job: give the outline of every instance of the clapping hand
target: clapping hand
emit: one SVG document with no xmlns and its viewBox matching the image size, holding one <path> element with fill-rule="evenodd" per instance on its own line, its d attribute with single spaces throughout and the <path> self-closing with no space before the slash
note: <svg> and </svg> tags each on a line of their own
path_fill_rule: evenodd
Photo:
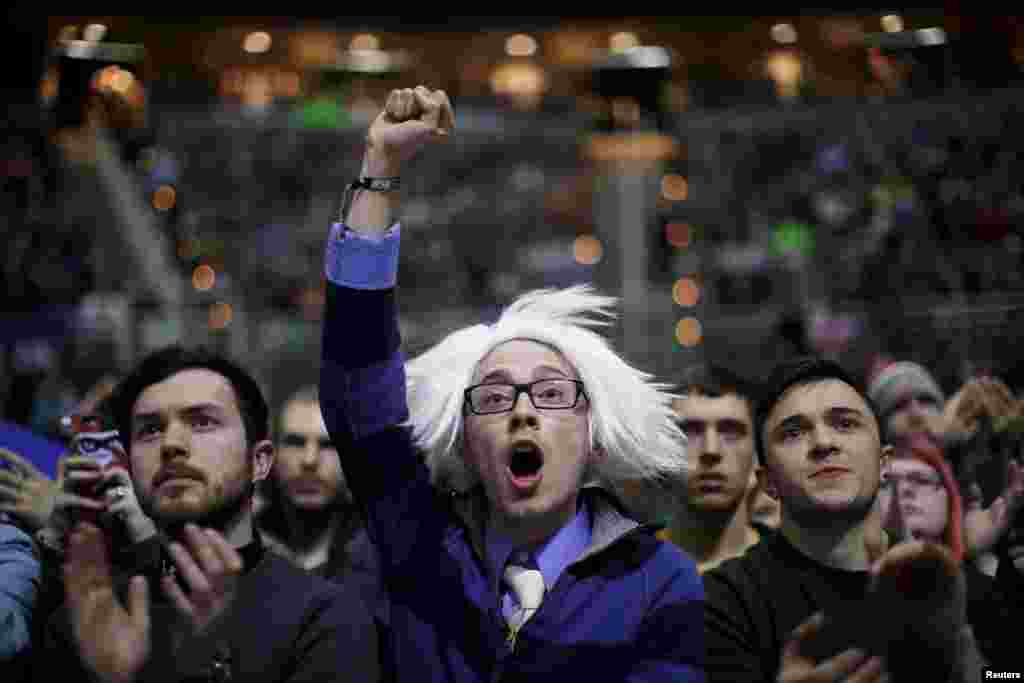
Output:
<svg viewBox="0 0 1024 683">
<path fill-rule="evenodd" d="M 181 614 L 185 616 L 192 625 L 194 634 L 202 633 L 220 616 L 225 613 L 232 603 L 238 578 L 244 567 L 242 558 L 220 533 L 212 529 L 202 529 L 192 524 L 186 524 L 184 531 L 185 543 L 171 542 L 168 549 L 177 567 L 176 575 L 167 575 L 162 578 L 162 589 Z M 179 578 L 188 588 L 187 594 L 179 584 Z"/>
<path fill-rule="evenodd" d="M 117 597 L 108 554 L 102 531 L 94 525 L 80 522 L 70 536 L 64 574 L 72 627 L 79 651 L 85 663 L 101 680 L 117 683 L 134 680 L 145 664 L 151 653 L 148 585 L 142 576 L 131 578 L 127 606 L 123 606 Z M 238 578 L 243 570 L 243 559 L 218 532 L 188 524 L 184 530 L 184 543 L 173 541 L 167 547 L 178 571 L 161 579 L 161 586 L 170 601 L 191 627 L 192 636 L 201 635 L 232 606 Z"/>
<path fill-rule="evenodd" d="M 849 683 L 878 683 L 888 680 L 884 666 L 884 660 L 877 656 L 871 656 L 862 650 L 854 648 L 847 649 L 823 661 L 818 662 L 808 654 L 809 646 L 813 638 L 818 637 L 826 626 L 824 615 L 820 612 L 813 615 L 794 630 L 782 650 L 778 675 L 776 680 L 780 683 L 831 683 L 841 681 Z"/>
<path fill-rule="evenodd" d="M 995 422 L 1001 419 L 1014 416 L 1020 412 L 1020 405 L 1014 398 L 1008 386 L 999 379 L 988 377 L 977 377 L 969 380 L 947 401 L 943 409 L 943 420 L 946 432 L 950 434 L 969 435 L 975 433 L 980 417 L 987 416 Z"/>
<path fill-rule="evenodd" d="M 0 510 L 15 516 L 32 532 L 48 527 L 64 530 L 68 525 L 67 518 L 71 509 L 89 510 L 98 513 L 103 510 L 103 502 L 79 494 L 69 484 L 80 484 L 80 479 L 67 479 L 68 461 L 87 459 L 62 457 L 58 463 L 58 481 L 53 481 L 26 459 L 11 450 L 0 448 L 0 460 L 7 464 L 7 468 L 0 471 Z"/>
<path fill-rule="evenodd" d="M 101 530 L 94 525 L 83 523 L 77 525 L 69 537 L 67 554 L 64 566 L 65 589 L 73 633 L 82 659 L 88 668 L 102 680 L 116 683 L 132 681 L 148 659 L 150 651 L 150 631 L 148 586 L 144 578 L 139 576 L 131 578 L 127 608 L 123 606 L 117 597 L 106 546 Z"/>
<path fill-rule="evenodd" d="M 982 508 L 980 497 L 970 496 L 964 515 L 964 531 L 968 555 L 975 557 L 991 550 L 1006 531 L 1024 503 L 1024 467 L 1011 459 L 1007 465 L 1007 484 L 1002 494 L 991 503 L 988 508 Z"/>
</svg>

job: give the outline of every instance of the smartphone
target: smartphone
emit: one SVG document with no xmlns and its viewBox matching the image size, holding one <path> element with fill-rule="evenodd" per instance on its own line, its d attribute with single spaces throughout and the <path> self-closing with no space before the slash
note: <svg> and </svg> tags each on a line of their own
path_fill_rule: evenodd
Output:
<svg viewBox="0 0 1024 683">
<path fill-rule="evenodd" d="M 100 414 L 73 415 L 65 422 L 70 422 L 71 434 L 71 450 L 74 455 L 92 459 L 97 462 L 102 470 L 117 466 L 127 467 L 121 442 L 120 433 L 104 420 Z M 84 486 L 78 491 L 79 495 L 95 499 L 102 499 L 104 491 L 102 481 Z M 94 512 L 82 510 L 75 514 L 78 519 L 98 524 L 99 515 Z"/>
</svg>

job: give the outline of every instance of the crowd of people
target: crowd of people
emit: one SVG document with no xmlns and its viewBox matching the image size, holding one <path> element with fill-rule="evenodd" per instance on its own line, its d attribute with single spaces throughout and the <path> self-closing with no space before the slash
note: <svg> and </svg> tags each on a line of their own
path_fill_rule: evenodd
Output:
<svg viewBox="0 0 1024 683">
<path fill-rule="evenodd" d="M 1024 464 L 1019 461 L 1024 402 L 998 377 L 974 377 L 947 395 L 930 370 L 909 360 L 883 361 L 862 381 L 828 358 L 794 356 L 757 379 L 711 364 L 682 369 L 676 377 L 658 378 L 628 363 L 600 333 L 615 315 L 615 300 L 583 285 L 524 293 L 492 320 L 455 331 L 415 358 L 405 358 L 398 321 L 400 187 L 413 159 L 437 149 L 455 134 L 455 114 L 443 90 L 395 89 L 367 132 L 363 166 L 326 238 L 326 298 L 319 386 L 300 388 L 273 417 L 261 387 L 246 368 L 217 352 L 174 346 L 153 352 L 78 412 L 54 478 L 32 465 L 32 453 L 0 450 L 0 666 L 5 681 L 46 680 L 63 675 L 98 681 L 423 681 L 560 680 L 572 675 L 600 681 L 979 681 L 985 670 L 1018 671 L 1014 635 L 1024 596 Z M 672 512 L 663 526 L 650 511 Z"/>
</svg>

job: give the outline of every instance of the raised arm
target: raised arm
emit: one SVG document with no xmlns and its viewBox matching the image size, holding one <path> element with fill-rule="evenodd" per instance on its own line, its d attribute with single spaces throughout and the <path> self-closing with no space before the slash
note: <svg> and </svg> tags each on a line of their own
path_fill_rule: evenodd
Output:
<svg viewBox="0 0 1024 683">
<path fill-rule="evenodd" d="M 323 335 L 320 392 L 323 417 L 338 451 L 348 483 L 367 520 L 369 533 L 381 551 L 382 569 L 388 570 L 389 560 L 403 554 L 398 547 L 415 541 L 421 525 L 430 519 L 424 508 L 433 493 L 425 470 L 402 424 L 408 417 L 405 392 L 404 359 L 401 352 L 395 298 L 399 229 L 394 223 L 400 206 L 396 189 L 378 188 L 347 189 L 346 213 L 332 226 L 326 247 L 327 305 Z M 361 177 L 372 179 L 367 184 L 400 178 L 404 167 L 425 145 L 448 138 L 454 119 L 446 94 L 421 87 L 392 91 L 385 107 L 369 129 Z"/>
<path fill-rule="evenodd" d="M 448 137 L 454 126 L 454 115 L 446 94 L 442 90 L 431 91 L 422 85 L 414 89 L 399 89 L 391 92 L 383 110 L 374 121 L 369 130 L 361 177 L 378 178 L 400 178 L 405 163 L 412 159 L 425 145 Z M 355 191 L 347 217 L 341 216 L 350 230 L 369 236 L 379 236 L 392 226 L 399 203 L 399 195 L 395 192 Z"/>
</svg>

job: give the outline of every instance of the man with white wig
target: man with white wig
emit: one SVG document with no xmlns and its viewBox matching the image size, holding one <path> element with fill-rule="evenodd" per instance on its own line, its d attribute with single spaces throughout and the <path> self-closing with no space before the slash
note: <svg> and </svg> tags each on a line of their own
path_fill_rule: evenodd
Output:
<svg viewBox="0 0 1024 683">
<path fill-rule="evenodd" d="M 348 187 L 338 223 L 332 226 L 326 252 L 327 296 L 320 392 L 323 415 L 380 556 L 382 578 L 391 604 L 385 663 L 397 681 L 564 681 L 569 677 L 605 681 L 704 681 L 703 588 L 694 562 L 674 545 L 657 539 L 653 529 L 632 519 L 619 493 L 638 488 L 655 491 L 685 472 L 686 438 L 675 425 L 670 395 L 647 375 L 623 361 L 596 330 L 610 319 L 614 300 L 582 287 L 528 293 L 509 306 L 495 323 L 458 330 L 407 365 L 400 349 L 395 290 L 399 233 L 397 187 L 403 166 L 423 147 L 449 137 L 455 117 L 445 92 L 419 88 L 394 90 L 369 130 L 361 177 Z"/>
</svg>

